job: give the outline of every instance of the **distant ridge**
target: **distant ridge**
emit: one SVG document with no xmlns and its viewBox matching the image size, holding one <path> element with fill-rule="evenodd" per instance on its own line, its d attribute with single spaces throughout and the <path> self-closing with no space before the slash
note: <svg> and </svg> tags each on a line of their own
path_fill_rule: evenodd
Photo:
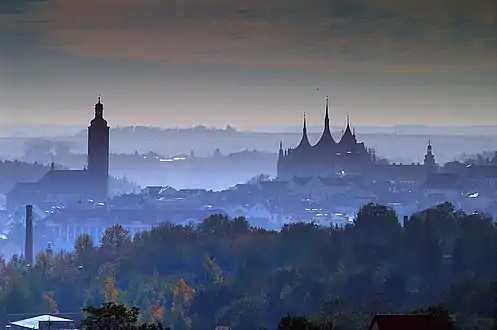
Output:
<svg viewBox="0 0 497 330">
<path fill-rule="evenodd" d="M 497 136 L 497 125 L 446 126 L 424 125 L 394 125 L 392 126 L 355 126 L 358 134 L 387 134 L 410 135 L 432 135 L 430 136 L 451 135 L 484 136 Z M 230 125 L 223 127 L 213 127 L 201 125 L 196 125 L 189 127 L 168 127 L 146 126 L 118 126 L 112 128 L 114 132 L 147 132 L 154 133 L 162 132 L 201 133 L 301 133 L 301 126 L 262 126 L 245 129 L 242 130 Z M 55 137 L 86 134 L 86 126 L 64 125 L 5 125 L 0 125 L 0 137 Z M 315 126 L 308 126 L 308 133 L 321 133 L 322 127 L 317 125 Z M 339 132 L 343 127 L 335 124 L 332 128 L 334 132 Z"/>
</svg>

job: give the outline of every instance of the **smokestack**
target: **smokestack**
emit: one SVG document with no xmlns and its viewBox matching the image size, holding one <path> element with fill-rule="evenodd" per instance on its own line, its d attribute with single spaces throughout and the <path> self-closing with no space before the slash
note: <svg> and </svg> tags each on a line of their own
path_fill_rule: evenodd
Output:
<svg viewBox="0 0 497 330">
<path fill-rule="evenodd" d="M 26 226 L 25 249 L 25 262 L 30 265 L 33 265 L 33 256 L 34 252 L 33 241 L 33 214 L 32 209 L 33 209 L 32 205 L 26 205 Z"/>
</svg>

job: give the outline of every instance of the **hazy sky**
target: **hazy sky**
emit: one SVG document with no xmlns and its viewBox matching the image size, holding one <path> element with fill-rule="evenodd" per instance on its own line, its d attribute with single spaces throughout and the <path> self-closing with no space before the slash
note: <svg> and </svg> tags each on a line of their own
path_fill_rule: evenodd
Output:
<svg viewBox="0 0 497 330">
<path fill-rule="evenodd" d="M 0 0 L 0 110 L 2 123 L 61 123 L 86 125 L 92 114 L 97 95 L 101 93 L 107 117 L 112 125 L 146 124 L 168 126 L 181 126 L 199 124 L 222 126 L 229 124 L 242 128 L 257 126 L 294 125 L 301 122 L 302 112 L 306 111 L 310 125 L 322 124 L 325 94 L 330 94 L 333 125 L 343 127 L 347 111 L 356 125 L 429 124 L 442 125 L 497 124 L 497 11 L 496 0 L 142 0 Z"/>
</svg>

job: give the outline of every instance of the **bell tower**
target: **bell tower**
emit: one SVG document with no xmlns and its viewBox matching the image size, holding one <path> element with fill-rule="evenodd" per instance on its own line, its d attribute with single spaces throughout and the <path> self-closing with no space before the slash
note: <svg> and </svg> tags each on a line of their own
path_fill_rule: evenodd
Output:
<svg viewBox="0 0 497 330">
<path fill-rule="evenodd" d="M 108 198 L 108 186 L 109 164 L 109 127 L 107 121 L 103 118 L 103 112 L 104 108 L 99 95 L 98 101 L 95 105 L 95 116 L 93 120 L 92 119 L 88 128 L 88 172 L 91 179 L 91 183 L 94 188 L 95 198 L 104 199 Z"/>
<path fill-rule="evenodd" d="M 436 164 L 434 155 L 432 149 L 431 141 L 429 141 L 427 148 L 427 152 L 424 159 L 424 165 L 428 172 L 434 172 L 436 169 Z"/>
</svg>

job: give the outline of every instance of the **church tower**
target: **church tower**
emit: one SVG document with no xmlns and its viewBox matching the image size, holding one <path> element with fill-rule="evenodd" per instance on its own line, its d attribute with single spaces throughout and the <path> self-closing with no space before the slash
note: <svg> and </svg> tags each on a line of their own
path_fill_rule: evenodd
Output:
<svg viewBox="0 0 497 330">
<path fill-rule="evenodd" d="M 428 172 L 434 172 L 436 169 L 436 164 L 434 154 L 433 156 L 431 141 L 429 141 L 427 148 L 427 152 L 424 159 L 424 165 Z"/>
<path fill-rule="evenodd" d="M 104 108 L 99 96 L 98 101 L 95 106 L 95 116 L 88 128 L 88 172 L 92 182 L 91 183 L 94 188 L 95 194 L 95 198 L 104 199 L 108 197 L 108 184 L 109 162 L 109 127 L 107 122 L 103 117 L 103 110 Z"/>
</svg>

